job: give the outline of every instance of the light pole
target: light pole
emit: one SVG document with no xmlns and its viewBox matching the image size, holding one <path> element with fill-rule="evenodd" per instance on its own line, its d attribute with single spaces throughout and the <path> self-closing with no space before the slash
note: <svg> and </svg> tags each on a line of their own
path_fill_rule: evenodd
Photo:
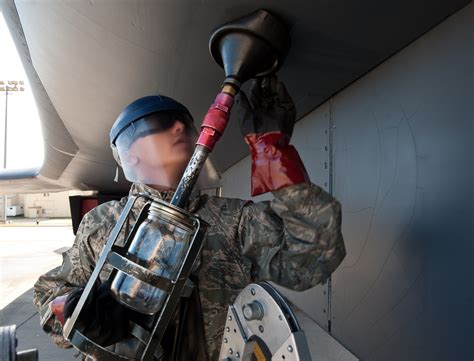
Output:
<svg viewBox="0 0 474 361">
<path fill-rule="evenodd" d="M 24 91 L 24 81 L 10 80 L 8 81 L 0 81 L 0 92 L 5 92 L 5 104 L 4 127 L 4 159 L 3 166 L 5 170 L 7 167 L 7 129 L 8 121 L 7 123 L 8 117 L 8 98 L 9 92 L 20 92 Z M 0 219 L 0 222 L 6 223 L 7 219 L 7 195 L 4 195 L 3 203 L 4 207 L 3 212 L 2 219 Z"/>
</svg>

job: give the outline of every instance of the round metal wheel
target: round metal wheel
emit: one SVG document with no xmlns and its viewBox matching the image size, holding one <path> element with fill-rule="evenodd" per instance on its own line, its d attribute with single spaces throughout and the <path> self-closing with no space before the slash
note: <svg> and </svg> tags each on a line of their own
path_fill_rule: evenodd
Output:
<svg viewBox="0 0 474 361">
<path fill-rule="evenodd" d="M 219 359 L 229 361 L 251 360 L 268 361 L 273 360 L 296 361 L 309 361 L 311 358 L 306 338 L 290 306 L 274 287 L 265 282 L 255 284 L 249 284 L 238 294 L 233 304 L 229 306 L 223 337 Z"/>
</svg>

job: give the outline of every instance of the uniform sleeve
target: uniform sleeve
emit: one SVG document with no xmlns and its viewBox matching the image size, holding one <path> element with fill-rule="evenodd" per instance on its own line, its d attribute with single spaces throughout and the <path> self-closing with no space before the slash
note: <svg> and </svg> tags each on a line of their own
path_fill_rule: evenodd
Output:
<svg viewBox="0 0 474 361">
<path fill-rule="evenodd" d="M 57 297 L 68 293 L 77 288 L 84 288 L 95 266 L 99 254 L 104 244 L 110 227 L 110 223 L 102 214 L 110 205 L 103 204 L 85 215 L 77 231 L 73 246 L 69 250 L 63 254 L 63 260 L 62 265 L 39 277 L 34 286 L 34 296 L 33 301 L 40 314 L 40 320 L 43 330 L 50 335 L 55 343 L 60 347 L 66 348 L 71 347 L 67 340 L 65 340 L 62 334 L 62 325 L 54 316 L 50 308 L 51 302 Z"/>
<path fill-rule="evenodd" d="M 308 183 L 301 183 L 273 192 L 275 198 L 270 202 L 253 203 L 249 202 L 243 208 L 239 225 L 239 235 L 243 249 L 243 254 L 252 261 L 252 275 L 255 281 L 268 280 L 291 289 L 301 291 L 321 283 L 325 283 L 328 277 L 338 266 L 346 255 L 341 229 L 341 207 L 339 202 L 318 186 Z"/>
</svg>

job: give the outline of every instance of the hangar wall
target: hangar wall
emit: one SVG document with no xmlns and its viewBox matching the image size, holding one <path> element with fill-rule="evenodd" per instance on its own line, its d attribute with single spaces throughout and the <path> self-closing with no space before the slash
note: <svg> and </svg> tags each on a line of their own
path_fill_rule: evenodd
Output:
<svg viewBox="0 0 474 361">
<path fill-rule="evenodd" d="M 348 255 L 329 283 L 301 293 L 283 291 L 287 296 L 326 329 L 331 325 L 331 334 L 362 360 L 474 360 L 474 273 L 472 269 L 474 249 L 473 175 L 474 135 L 473 54 L 474 8 L 471 4 L 442 23 L 303 118 L 297 123 L 293 141 L 308 169 L 312 180 L 336 196 L 343 205 L 343 231 Z M 248 156 L 224 173 L 222 193 L 227 197 L 249 198 L 250 161 Z"/>
</svg>

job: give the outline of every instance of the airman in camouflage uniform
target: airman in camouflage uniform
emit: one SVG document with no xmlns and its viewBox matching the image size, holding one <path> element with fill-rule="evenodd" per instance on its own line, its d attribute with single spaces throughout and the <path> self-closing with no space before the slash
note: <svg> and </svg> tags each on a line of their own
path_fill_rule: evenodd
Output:
<svg viewBox="0 0 474 361">
<path fill-rule="evenodd" d="M 341 262 L 345 255 L 345 251 L 341 230 L 341 208 L 339 202 L 315 184 L 306 181 L 296 184 L 291 184 L 273 191 L 274 199 L 268 202 L 255 203 L 243 200 L 204 196 L 191 197 L 187 208 L 191 213 L 196 213 L 209 224 L 202 252 L 195 268 L 199 287 L 188 312 L 185 341 L 179 360 L 218 360 L 228 305 L 232 303 L 239 292 L 250 283 L 264 280 L 271 281 L 294 290 L 302 291 L 325 281 Z M 92 273 L 101 251 L 127 200 L 123 198 L 120 202 L 114 201 L 100 205 L 85 215 L 80 225 L 73 247 L 63 255 L 63 264 L 39 278 L 35 285 L 34 303 L 40 311 L 42 327 L 60 347 L 70 347 L 69 343 L 62 337 L 62 325 L 51 312 L 49 305 L 56 297 L 66 294 L 79 287 L 84 287 Z M 173 191 L 160 191 L 140 183 L 134 183 L 129 194 L 145 192 L 169 202 Z M 143 203 L 139 200 L 132 210 L 131 224 L 136 219 Z"/>
</svg>

